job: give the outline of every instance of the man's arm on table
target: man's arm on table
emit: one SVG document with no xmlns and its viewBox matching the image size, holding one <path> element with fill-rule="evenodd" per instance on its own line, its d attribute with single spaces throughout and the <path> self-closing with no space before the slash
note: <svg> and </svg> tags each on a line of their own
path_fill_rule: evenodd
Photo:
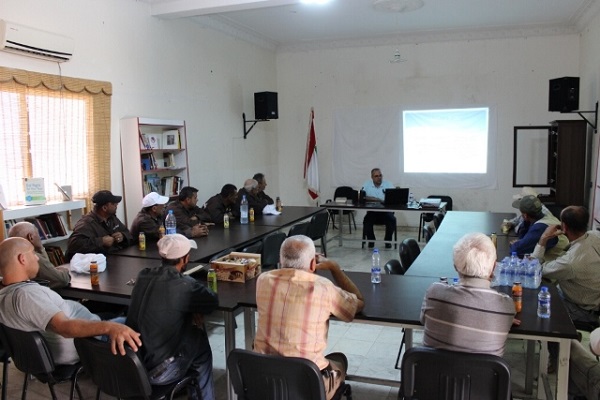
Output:
<svg viewBox="0 0 600 400">
<path fill-rule="evenodd" d="M 364 299 L 361 293 L 357 287 L 350 279 L 341 269 L 338 263 L 325 258 L 326 257 L 318 256 L 318 263 L 316 267 L 317 270 L 326 270 L 330 271 L 336 284 L 342 289 L 348 292 L 356 295 L 358 300 L 357 312 L 361 312 L 364 307 Z"/>
</svg>

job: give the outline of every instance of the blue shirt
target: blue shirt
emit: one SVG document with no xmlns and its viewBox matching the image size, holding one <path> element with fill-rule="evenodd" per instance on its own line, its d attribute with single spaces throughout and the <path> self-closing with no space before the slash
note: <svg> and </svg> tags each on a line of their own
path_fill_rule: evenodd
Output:
<svg viewBox="0 0 600 400">
<path fill-rule="evenodd" d="M 367 197 L 372 197 L 380 199 L 382 202 L 384 199 L 384 189 L 393 188 L 395 187 L 388 181 L 383 180 L 380 186 L 378 187 L 375 186 L 372 179 L 371 179 L 364 182 L 363 187 L 364 192 Z"/>
</svg>

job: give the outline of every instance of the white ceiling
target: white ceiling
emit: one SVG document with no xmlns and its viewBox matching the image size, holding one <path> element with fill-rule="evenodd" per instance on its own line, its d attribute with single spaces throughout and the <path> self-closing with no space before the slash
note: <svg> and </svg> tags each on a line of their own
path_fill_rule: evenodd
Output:
<svg viewBox="0 0 600 400">
<path fill-rule="evenodd" d="M 600 0 L 422 0 L 424 4 L 422 8 L 409 12 L 377 11 L 372 4 L 377 1 L 396 6 L 403 2 L 416 0 L 331 0 L 327 5 L 305 5 L 296 0 L 141 0 L 151 4 L 153 15 L 160 18 L 190 18 L 203 25 L 218 29 L 247 40 L 279 50 L 291 50 L 372 44 L 425 42 L 430 41 L 559 34 L 580 32 L 589 20 L 598 12 Z"/>
</svg>

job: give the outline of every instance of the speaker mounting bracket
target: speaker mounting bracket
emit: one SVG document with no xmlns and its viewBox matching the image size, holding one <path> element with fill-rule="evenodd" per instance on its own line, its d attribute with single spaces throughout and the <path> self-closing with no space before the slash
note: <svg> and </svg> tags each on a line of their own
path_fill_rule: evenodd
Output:
<svg viewBox="0 0 600 400">
<path fill-rule="evenodd" d="M 564 112 L 565 113 L 572 113 L 570 114 L 576 113 L 582 118 L 594 129 L 594 133 L 597 133 L 598 129 L 598 100 L 595 105 L 595 110 L 587 111 L 582 111 L 576 110 L 578 111 Z M 583 114 L 590 114 L 593 113 L 594 115 L 594 119 L 593 117 L 594 122 L 592 124 L 592 121 L 584 116 Z"/>
<path fill-rule="evenodd" d="M 260 122 L 271 121 L 268 119 L 248 120 L 246 120 L 245 113 L 243 113 L 242 116 L 243 116 L 244 130 L 244 139 L 248 138 L 247 137 L 247 136 L 256 124 L 256 123 Z M 252 123 L 253 124 L 249 127 L 251 128 L 246 129 L 248 123 Z"/>
</svg>

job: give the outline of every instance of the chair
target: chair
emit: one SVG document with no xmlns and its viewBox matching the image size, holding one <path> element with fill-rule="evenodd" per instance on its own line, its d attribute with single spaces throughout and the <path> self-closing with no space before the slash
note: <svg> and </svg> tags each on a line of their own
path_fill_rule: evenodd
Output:
<svg viewBox="0 0 600 400">
<path fill-rule="evenodd" d="M 405 271 L 401 264 L 399 260 L 393 259 L 387 262 L 384 266 L 384 270 L 385 270 L 387 274 L 393 274 L 404 275 Z"/>
<path fill-rule="evenodd" d="M 438 230 L 444 218 L 444 214 L 440 212 L 436 212 L 433 217 L 433 223 L 436 231 Z"/>
<path fill-rule="evenodd" d="M 262 241 L 258 241 L 248 246 L 247 246 L 242 249 L 242 252 L 247 253 L 261 254 L 262 249 L 263 245 Z"/>
<path fill-rule="evenodd" d="M 480 400 L 509 400 L 511 396 L 511 374 L 509 365 L 503 358 L 493 355 L 455 352 L 423 347 L 414 347 L 406 351 L 402 361 L 401 384 L 399 398 L 408 399 L 436 399 L 459 400 L 475 399 Z"/>
<path fill-rule="evenodd" d="M 41 382 L 48 385 L 52 399 L 56 400 L 57 398 L 54 387 L 57 384 L 69 381 L 71 382 L 70 395 L 70 400 L 74 399 L 74 393 L 76 389 L 79 399 L 83 399 L 78 383 L 77 384 L 78 375 L 81 370 L 81 364 L 77 363 L 73 365 L 56 365 L 49 349 L 46 341 L 40 332 L 27 332 L 7 327 L 0 323 L 0 335 L 4 344 L 17 369 L 24 373 L 24 380 L 22 392 L 22 400 L 26 399 L 29 379 L 29 375 L 32 375 Z"/>
<path fill-rule="evenodd" d="M 352 224 L 354 225 L 354 229 L 356 230 L 355 215 L 355 210 L 342 210 L 340 215 L 340 210 L 328 210 L 332 223 L 333 229 L 336 229 L 335 222 L 335 215 L 339 215 L 339 223 L 342 224 L 342 218 L 344 215 L 348 215 L 349 233 L 352 233 Z M 334 196 L 334 202 L 336 198 L 344 197 L 348 199 L 352 199 L 353 203 L 356 203 L 358 200 L 358 192 L 352 188 L 348 186 L 341 186 L 335 189 Z M 330 202 L 329 200 L 326 202 Z"/>
<path fill-rule="evenodd" d="M 420 253 L 420 248 L 416 240 L 412 238 L 406 238 L 400 245 L 399 255 L 401 264 L 406 272 Z"/>
<path fill-rule="evenodd" d="M 324 256 L 327 256 L 326 242 L 326 238 L 328 219 L 329 218 L 328 213 L 324 212 L 319 212 L 311 218 L 308 232 L 308 236 L 314 241 L 321 239 L 321 250 Z"/>
<path fill-rule="evenodd" d="M 126 356 L 112 354 L 110 343 L 97 340 L 93 338 L 75 338 L 74 343 L 84 368 L 98 388 L 96 398 L 100 399 L 100 392 L 122 399 L 132 398 L 141 399 L 172 399 L 177 392 L 189 386 L 197 390 L 197 372 L 193 370 L 189 371 L 183 378 L 171 384 L 156 386 L 151 385 L 146 369 L 135 351 L 126 346 Z"/>
<path fill-rule="evenodd" d="M 262 263 L 262 269 L 268 269 L 277 268 L 279 262 L 279 258 L 281 245 L 286 238 L 286 234 L 282 232 L 277 232 L 269 235 L 264 238 L 262 242 L 263 244 L 261 261 Z"/>
<path fill-rule="evenodd" d="M 0 341 L 0 361 L 3 365 L 2 379 L 1 400 L 7 400 L 7 395 L 8 375 L 8 371 L 10 362 L 10 358 L 8 353 L 6 350 L 4 345 Z"/>
<path fill-rule="evenodd" d="M 434 213 L 430 212 L 424 212 L 420 214 L 419 233 L 418 240 L 424 239 L 424 236 L 421 236 L 423 231 L 423 227 L 427 224 L 433 221 Z M 446 211 L 451 211 L 453 206 L 453 201 L 450 196 L 442 195 L 429 195 L 428 198 L 439 198 L 446 203 Z"/>
<path fill-rule="evenodd" d="M 301 222 L 303 223 L 299 223 L 292 226 L 289 231 L 287 237 L 290 237 L 296 235 L 301 235 L 308 236 L 310 222 Z"/>
<path fill-rule="evenodd" d="M 237 395 L 239 400 L 326 400 L 322 374 L 316 364 L 309 360 L 302 358 L 260 354 L 242 349 L 233 349 L 227 358 L 227 369 L 230 375 L 232 385 Z M 344 395 L 351 400 L 351 387 L 343 382 L 333 398 L 338 400 Z"/>
<path fill-rule="evenodd" d="M 428 243 L 431 239 L 435 232 L 434 232 L 433 228 L 429 225 L 425 225 L 423 228 L 423 238 L 424 238 L 426 243 Z"/>
</svg>

